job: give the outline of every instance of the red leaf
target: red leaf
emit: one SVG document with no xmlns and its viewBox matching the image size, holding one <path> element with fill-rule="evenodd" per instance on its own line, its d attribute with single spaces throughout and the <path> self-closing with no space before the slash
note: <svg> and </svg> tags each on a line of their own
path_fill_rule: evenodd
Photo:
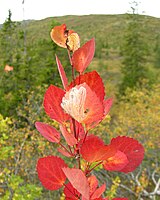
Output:
<svg viewBox="0 0 160 200">
<path fill-rule="evenodd" d="M 71 168 L 73 169 L 67 168 L 63 168 L 63 171 L 70 182 L 75 189 L 81 194 L 82 194 L 82 196 L 88 200 L 89 200 L 89 185 L 86 177 L 84 173 L 79 169 Z"/>
<path fill-rule="evenodd" d="M 101 102 L 97 96 L 94 91 L 91 90 L 89 86 L 85 83 L 82 84 L 77 86 L 76 86 L 67 92 L 62 100 L 62 106 L 65 111 L 77 121 L 80 123 L 84 123 L 85 124 L 87 129 L 93 128 L 103 117 L 104 115 L 104 111 L 103 102 Z"/>
<path fill-rule="evenodd" d="M 93 175 L 89 177 L 88 176 L 88 180 L 90 192 L 90 197 L 91 197 L 93 193 L 94 193 L 98 186 L 98 182 L 97 178 Z"/>
<path fill-rule="evenodd" d="M 91 197 L 91 199 L 96 199 L 100 197 L 102 195 L 106 188 L 106 186 L 104 183 L 101 187 L 97 188 Z"/>
<path fill-rule="evenodd" d="M 111 200 L 128 200 L 128 198 L 114 198 Z"/>
<path fill-rule="evenodd" d="M 80 194 L 74 187 L 73 189 L 73 185 L 72 187 L 71 183 L 69 183 L 65 185 L 64 192 L 65 196 L 65 200 L 79 200 Z"/>
<path fill-rule="evenodd" d="M 70 153 L 64 150 L 64 149 L 59 148 L 57 149 L 58 151 L 59 152 L 63 155 L 67 157 L 73 157 Z"/>
<path fill-rule="evenodd" d="M 135 139 L 124 136 L 119 136 L 117 137 L 112 139 L 111 141 L 111 145 L 116 147 L 117 149 L 125 154 L 129 162 L 125 167 L 118 171 L 120 171 L 126 173 L 134 171 L 141 163 L 144 157 L 144 149 L 142 145 L 136 140 Z"/>
<path fill-rule="evenodd" d="M 64 89 L 66 89 L 68 85 L 68 80 L 65 73 L 64 69 L 60 61 L 56 55 L 56 60 L 58 68 L 59 73 L 61 78 Z"/>
<path fill-rule="evenodd" d="M 75 126 L 77 138 L 82 139 L 83 139 L 85 135 L 85 131 L 83 125 L 82 127 L 82 123 L 81 125 L 78 121 L 75 120 Z M 73 123 L 70 123 L 70 127 L 72 134 L 74 132 L 74 128 Z"/>
<path fill-rule="evenodd" d="M 38 160 L 37 167 L 38 176 L 42 184 L 46 189 L 51 190 L 56 190 L 62 187 L 66 179 L 66 177 L 62 170 L 63 167 L 67 167 L 67 166 L 64 161 L 60 158 L 55 156 L 46 156 L 48 157 L 41 158 Z"/>
<path fill-rule="evenodd" d="M 86 140 L 82 146 L 81 151 L 82 157 L 87 161 L 91 163 L 94 162 L 98 161 L 105 160 L 113 156 L 116 152 L 116 148 L 109 145 L 109 146 L 104 145 L 103 141 L 98 137 L 93 135 L 89 136 L 88 136 Z"/>
<path fill-rule="evenodd" d="M 87 67 L 91 62 L 94 56 L 95 48 L 95 42 L 94 38 L 92 39 L 86 43 L 81 47 L 73 53 L 72 60 L 73 67 L 78 71 L 78 72 L 83 73 Z"/>
<path fill-rule="evenodd" d="M 62 99 L 65 93 L 63 90 L 53 85 L 50 85 L 50 86 L 47 90 L 44 96 L 44 108 L 46 113 L 50 118 L 55 120 L 60 123 L 62 123 L 68 120 L 69 118 L 69 116 L 65 113 L 64 112 L 61 106 Z"/>
<path fill-rule="evenodd" d="M 68 132 L 66 128 L 66 127 L 61 125 L 60 128 L 61 132 L 64 137 L 66 141 L 69 146 L 73 146 L 78 143 L 77 142 L 77 141 L 73 134 Z"/>
<path fill-rule="evenodd" d="M 84 111 L 86 112 L 86 116 L 84 120 L 81 122 L 84 123 L 86 125 L 87 129 L 89 129 L 94 127 L 99 123 L 97 122 L 101 121 L 104 115 L 104 108 L 102 103 L 95 93 L 96 92 L 93 92 L 90 88 L 89 86 L 84 83 L 86 85 L 84 86 L 86 89 L 86 99 L 84 107 Z"/>
<path fill-rule="evenodd" d="M 103 165 L 104 169 L 111 171 L 119 171 L 125 167 L 128 163 L 128 160 L 126 156 L 123 152 L 119 151 L 117 151 L 117 152 L 114 156 L 109 158 L 110 159 L 105 159 L 107 160 L 103 161 Z"/>
<path fill-rule="evenodd" d="M 99 156 L 99 159 L 103 161 L 103 160 L 107 160 L 109 158 L 113 157 L 116 153 L 117 151 L 115 147 L 110 145 L 106 145 L 102 147 L 98 150 L 97 154 L 98 152 Z"/>
<path fill-rule="evenodd" d="M 113 100 L 114 99 L 110 98 L 106 100 L 104 100 L 104 116 L 106 116 L 109 112 L 113 102 Z"/>
<path fill-rule="evenodd" d="M 35 124 L 36 128 L 42 135 L 44 137 L 51 142 L 58 143 L 59 143 L 60 139 L 60 134 L 56 129 L 49 125 L 41 122 L 36 122 Z"/>
<path fill-rule="evenodd" d="M 100 148 L 102 148 L 103 145 L 104 147 L 104 143 L 102 139 L 97 136 L 93 135 L 89 135 L 91 136 L 88 136 L 82 146 L 80 154 L 81 152 L 83 159 L 84 159 L 89 162 L 94 162 L 98 160 L 99 160 L 99 156 L 98 152 Z"/>
<path fill-rule="evenodd" d="M 100 76 L 96 71 L 92 71 L 92 72 L 85 73 L 84 75 L 81 75 L 76 78 L 74 82 L 72 82 L 68 88 L 68 90 L 69 90 L 74 87 L 75 84 L 78 85 L 85 83 L 89 86 L 92 91 L 94 91 L 97 96 L 100 100 L 101 101 L 105 100 L 104 99 L 105 94 L 105 90 L 104 85 Z"/>
</svg>

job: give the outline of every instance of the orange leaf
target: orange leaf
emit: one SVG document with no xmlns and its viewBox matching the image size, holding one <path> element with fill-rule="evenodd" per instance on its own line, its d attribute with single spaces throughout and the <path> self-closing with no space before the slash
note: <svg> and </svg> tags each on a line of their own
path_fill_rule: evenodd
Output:
<svg viewBox="0 0 160 200">
<path fill-rule="evenodd" d="M 13 71 L 14 67 L 12 66 L 10 66 L 6 64 L 4 70 L 6 72 Z"/>
<path fill-rule="evenodd" d="M 65 48 L 67 48 L 66 43 L 66 42 L 68 35 L 66 28 L 66 26 L 67 25 L 63 24 L 59 26 L 55 26 L 52 30 L 50 34 L 53 41 L 59 46 Z"/>
<path fill-rule="evenodd" d="M 75 32 L 72 30 L 67 30 L 66 24 L 63 24 L 59 26 L 55 26 L 51 31 L 50 35 L 52 40 L 59 46 L 65 48 L 67 48 L 67 42 L 68 36 L 69 36 L 73 33 Z"/>
</svg>

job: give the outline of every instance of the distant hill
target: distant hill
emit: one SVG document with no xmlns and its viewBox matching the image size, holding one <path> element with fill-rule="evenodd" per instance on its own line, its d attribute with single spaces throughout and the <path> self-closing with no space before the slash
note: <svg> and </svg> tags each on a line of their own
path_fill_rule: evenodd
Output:
<svg viewBox="0 0 160 200">
<path fill-rule="evenodd" d="M 41 20 L 36 21 L 38 20 L 31 21 L 28 23 L 26 28 L 30 37 L 35 39 L 41 37 L 41 38 L 45 38 L 49 36 L 48 30 L 50 27 L 53 20 L 54 20 L 60 23 L 65 23 L 69 29 L 73 29 L 78 32 L 83 41 L 85 41 L 92 37 L 94 37 L 97 39 L 101 38 L 102 39 L 106 40 L 106 38 L 111 45 L 111 46 L 115 47 L 120 44 L 127 24 L 127 19 L 126 14 L 121 14 L 123 15 L 96 15 L 74 16 L 52 17 Z M 156 34 L 160 34 L 160 19 L 152 17 L 141 15 L 139 15 L 142 25 L 144 29 L 144 33 L 152 44 L 153 40 L 154 41 Z"/>
<path fill-rule="evenodd" d="M 124 37 L 128 21 L 127 14 L 123 14 L 119 15 L 92 15 L 76 16 L 72 15 L 59 17 L 50 17 L 45 19 L 39 20 L 29 20 L 22 22 L 26 32 L 27 43 L 34 47 L 34 43 L 44 39 L 50 40 L 50 32 L 52 27 L 51 24 L 56 21 L 60 24 L 64 23 L 67 25 L 68 29 L 72 29 L 76 31 L 79 35 L 81 39 L 81 46 L 85 42 L 94 37 L 96 41 L 96 54 L 98 57 L 94 59 L 94 62 L 92 63 L 94 70 L 97 65 L 97 70 L 103 74 L 103 68 L 106 72 L 106 69 L 110 70 L 109 76 L 113 73 L 114 79 L 119 79 L 119 69 L 121 62 L 120 50 L 124 40 Z M 143 15 L 139 15 L 139 19 L 142 26 L 142 31 L 143 37 L 149 47 L 148 65 L 150 66 L 153 64 L 154 48 L 155 50 L 156 40 L 157 36 L 160 35 L 160 19 L 148 16 Z M 106 54 L 100 61 L 100 55 Z M 99 62 L 102 62 L 101 65 L 105 66 L 101 68 Z M 117 74 L 117 76 L 114 75 Z"/>
</svg>

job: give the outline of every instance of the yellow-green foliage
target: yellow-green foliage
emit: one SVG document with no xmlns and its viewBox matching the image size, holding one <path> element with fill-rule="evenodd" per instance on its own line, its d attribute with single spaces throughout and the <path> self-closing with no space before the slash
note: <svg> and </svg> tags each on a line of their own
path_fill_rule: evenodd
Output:
<svg viewBox="0 0 160 200">
<path fill-rule="evenodd" d="M 116 197 L 117 194 L 116 193 L 118 188 L 121 181 L 119 177 L 118 176 L 112 179 L 112 184 L 110 189 L 106 191 L 106 196 L 110 199 L 111 197 L 111 199 L 115 197 Z"/>
<path fill-rule="evenodd" d="M 54 146 L 44 139 L 36 130 L 34 126 L 35 119 L 42 120 L 38 118 L 42 109 L 42 100 L 40 96 L 42 92 L 37 93 L 36 95 L 36 91 L 30 93 L 28 100 L 24 106 L 20 105 L 16 108 L 18 108 L 19 119 L 13 119 L 5 118 L 0 114 L 0 199 L 2 198 L 4 200 L 9 199 L 11 195 L 13 200 L 30 200 L 35 199 L 40 196 L 42 188 L 38 187 L 36 184 L 37 182 L 36 165 L 38 158 L 42 157 L 47 154 L 51 154 L 55 151 Z M 41 121 L 47 121 L 47 118 L 46 118 Z"/>
<path fill-rule="evenodd" d="M 122 101 L 117 103 L 118 104 L 114 106 L 114 111 L 113 122 L 114 126 L 113 130 L 116 135 L 127 135 L 141 141 L 145 147 L 146 151 L 150 149 L 157 149 L 159 145 L 160 133 L 160 105 L 160 85 L 155 85 L 149 92 L 147 89 L 137 90 L 133 91 L 129 90 L 126 93 L 126 95 Z"/>
</svg>

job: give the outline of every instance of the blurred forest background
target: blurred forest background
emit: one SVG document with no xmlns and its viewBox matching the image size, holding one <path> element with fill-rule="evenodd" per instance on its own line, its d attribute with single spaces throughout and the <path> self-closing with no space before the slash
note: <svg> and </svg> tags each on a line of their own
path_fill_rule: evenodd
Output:
<svg viewBox="0 0 160 200">
<path fill-rule="evenodd" d="M 55 54 L 57 54 L 63 65 L 68 76 L 71 77 L 71 71 L 66 50 L 58 47 L 50 40 L 50 31 L 53 26 L 65 23 L 69 29 L 75 30 L 80 36 L 82 45 L 87 41 L 94 37 L 96 41 L 96 50 L 94 58 L 87 71 L 97 70 L 102 77 L 106 88 L 106 97 L 114 97 L 114 103 L 110 113 L 100 125 L 92 131 L 96 134 L 102 136 L 105 141 L 109 143 L 110 139 L 118 135 L 126 135 L 134 138 L 140 141 L 145 147 L 145 157 L 143 163 L 135 172 L 127 174 L 106 171 L 97 169 L 95 173 L 98 177 L 101 183 L 106 183 L 108 189 L 104 196 L 115 197 L 127 197 L 133 200 L 147 200 L 151 199 L 156 200 L 160 199 L 160 124 L 160 19 L 142 15 L 135 14 L 133 9 L 133 14 L 115 15 L 101 15 L 69 16 L 49 18 L 38 21 L 33 20 L 18 22 L 12 21 L 12 14 L 10 10 L 4 25 L 0 25 L 0 199 L 5 200 L 45 200 L 62 199 L 61 190 L 57 192 L 45 190 L 41 185 L 37 177 L 36 168 L 36 163 L 39 157 L 52 154 L 57 154 L 55 145 L 45 140 L 36 130 L 34 125 L 35 121 L 44 121 L 56 126 L 58 125 L 49 119 L 44 112 L 43 107 L 43 98 L 46 88 L 51 84 L 62 87 L 55 61 Z"/>
</svg>

